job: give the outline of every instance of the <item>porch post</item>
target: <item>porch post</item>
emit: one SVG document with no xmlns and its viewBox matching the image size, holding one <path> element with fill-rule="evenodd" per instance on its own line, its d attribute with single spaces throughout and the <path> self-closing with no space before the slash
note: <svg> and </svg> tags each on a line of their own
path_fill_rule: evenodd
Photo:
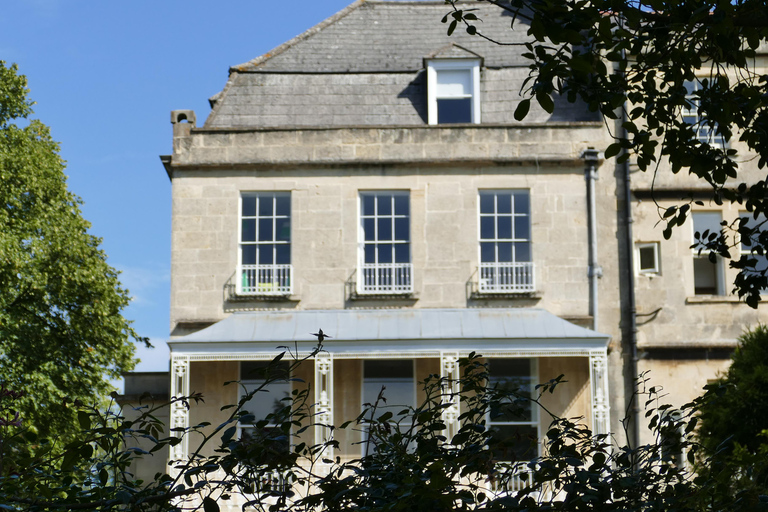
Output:
<svg viewBox="0 0 768 512">
<path fill-rule="evenodd" d="M 590 350 L 590 372 L 592 429 L 594 435 L 606 435 L 610 433 L 609 413 L 610 409 L 609 402 L 609 393 L 607 373 L 608 358 L 606 349 Z"/>
<path fill-rule="evenodd" d="M 172 355 L 171 366 L 171 375 L 170 392 L 172 400 L 181 397 L 189 397 L 189 360 L 188 356 L 182 355 Z M 175 429 L 178 428 L 185 429 L 189 427 L 189 402 L 186 400 L 177 400 L 172 403 L 170 413 L 170 420 L 171 428 Z M 173 437 L 182 437 L 182 441 L 178 444 L 170 448 L 170 461 L 178 461 L 186 459 L 188 455 L 188 437 L 185 431 L 181 432 L 170 432 Z"/>
<path fill-rule="evenodd" d="M 320 352 L 315 355 L 314 361 L 315 363 L 315 395 L 314 397 L 316 409 L 315 443 L 323 443 L 331 440 L 331 428 L 333 424 L 333 358 L 331 354 L 326 352 Z M 333 460 L 333 446 L 327 445 L 320 457 Z"/>
<path fill-rule="evenodd" d="M 459 430 L 459 382 L 458 384 L 459 375 L 458 352 L 441 352 L 441 376 L 446 382 L 442 390 L 443 397 L 442 398 L 443 404 L 450 404 L 447 408 L 443 409 L 442 418 L 447 427 L 446 434 L 449 443 Z"/>
</svg>

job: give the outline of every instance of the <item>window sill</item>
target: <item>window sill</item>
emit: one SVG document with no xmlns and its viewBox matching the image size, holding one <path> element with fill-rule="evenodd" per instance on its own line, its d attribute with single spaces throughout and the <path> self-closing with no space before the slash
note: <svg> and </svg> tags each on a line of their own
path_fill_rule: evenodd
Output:
<svg viewBox="0 0 768 512">
<path fill-rule="evenodd" d="M 744 301 L 739 299 L 737 296 L 729 295 L 696 295 L 694 296 L 690 296 L 686 298 L 686 304 L 709 304 L 732 303 L 744 303 Z"/>
<path fill-rule="evenodd" d="M 470 296 L 471 299 L 529 299 L 540 300 L 542 297 L 540 293 L 536 291 L 524 292 L 487 292 L 473 291 Z"/>
<path fill-rule="evenodd" d="M 300 298 L 294 294 L 233 294 L 227 299 L 231 302 L 251 302 L 255 301 L 262 302 L 299 302 Z"/>
<path fill-rule="evenodd" d="M 415 300 L 419 298 L 415 292 L 408 292 L 400 293 L 396 292 L 390 293 L 359 293 L 354 291 L 349 294 L 349 300 L 358 300 L 356 301 L 365 300 Z"/>
</svg>

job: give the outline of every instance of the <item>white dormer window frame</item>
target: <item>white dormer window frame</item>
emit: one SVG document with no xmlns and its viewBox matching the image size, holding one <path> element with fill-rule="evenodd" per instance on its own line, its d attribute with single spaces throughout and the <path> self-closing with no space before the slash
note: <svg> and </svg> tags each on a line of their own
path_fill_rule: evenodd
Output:
<svg viewBox="0 0 768 512">
<path fill-rule="evenodd" d="M 481 120 L 480 109 L 480 59 L 435 59 L 426 61 L 427 69 L 428 125 L 447 124 L 439 122 L 438 109 L 438 100 L 451 100 L 470 99 L 470 123 L 479 124 Z M 446 77 L 452 75 L 457 76 L 462 71 L 467 72 L 469 80 L 463 81 L 456 80 L 455 84 L 439 82 L 439 77 L 442 72 Z"/>
</svg>

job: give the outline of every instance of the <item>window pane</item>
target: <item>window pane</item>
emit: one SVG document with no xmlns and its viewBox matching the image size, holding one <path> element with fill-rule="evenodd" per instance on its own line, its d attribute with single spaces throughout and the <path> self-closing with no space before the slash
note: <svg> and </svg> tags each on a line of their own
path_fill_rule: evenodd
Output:
<svg viewBox="0 0 768 512">
<path fill-rule="evenodd" d="M 514 238 L 518 240 L 530 240 L 530 235 L 529 218 L 526 216 L 516 216 L 514 219 Z"/>
<path fill-rule="evenodd" d="M 480 195 L 480 213 L 494 213 L 494 203 L 495 193 L 481 192 Z"/>
<path fill-rule="evenodd" d="M 378 244 L 377 247 L 378 263 L 392 263 L 392 255 L 393 249 L 392 244 Z"/>
<path fill-rule="evenodd" d="M 275 263 L 280 264 L 290 264 L 290 244 L 278 244 L 275 246 L 276 252 L 276 259 Z"/>
<path fill-rule="evenodd" d="M 371 218 L 364 218 L 363 221 L 364 236 L 364 240 L 371 241 L 375 240 L 375 219 Z"/>
<path fill-rule="evenodd" d="M 378 215 L 392 215 L 392 195 L 377 195 L 377 211 Z"/>
<path fill-rule="evenodd" d="M 413 364 L 412 360 L 364 360 L 364 375 L 366 379 L 373 378 L 413 378 Z"/>
<path fill-rule="evenodd" d="M 243 245 L 242 248 L 242 265 L 256 265 L 256 245 Z"/>
<path fill-rule="evenodd" d="M 280 379 L 288 379 L 290 370 L 288 362 L 281 361 L 275 364 L 270 361 L 240 361 L 240 380 L 244 381 L 255 380 L 259 380 L 264 381 L 267 377 L 277 379 L 276 384 L 280 382 Z"/>
<path fill-rule="evenodd" d="M 512 213 L 511 200 L 511 196 L 508 194 L 503 194 L 501 193 L 497 195 L 497 213 Z"/>
<path fill-rule="evenodd" d="M 364 360 L 364 370 L 363 403 L 374 404 L 381 392 L 385 398 L 387 403 L 379 403 L 378 408 L 383 412 L 388 409 L 398 412 L 405 407 L 413 407 L 415 403 L 415 383 L 413 373 L 413 360 L 403 359 L 405 360 Z"/>
<path fill-rule="evenodd" d="M 256 200 L 255 196 L 242 196 L 242 216 L 246 217 L 247 216 L 255 216 L 256 206 Z"/>
<path fill-rule="evenodd" d="M 280 411 L 288 403 L 281 400 L 289 397 L 291 392 L 291 383 L 287 380 L 289 376 L 288 364 L 280 364 L 267 370 L 266 363 L 254 361 L 252 362 L 241 362 L 241 379 L 246 393 L 251 392 L 264 385 L 264 381 L 267 377 L 276 379 L 254 394 L 252 398 L 246 403 L 245 409 L 253 414 L 257 421 L 265 418 L 268 414 Z"/>
<path fill-rule="evenodd" d="M 282 241 L 290 241 L 290 218 L 277 218 L 275 222 L 276 226 L 276 239 Z"/>
<path fill-rule="evenodd" d="M 386 218 L 378 218 L 378 230 L 377 237 L 379 241 L 387 241 L 392 240 L 392 221 L 391 217 Z"/>
<path fill-rule="evenodd" d="M 714 295 L 718 294 L 718 287 L 717 264 L 709 261 L 708 257 L 694 257 L 694 293 L 697 295 Z"/>
<path fill-rule="evenodd" d="M 459 98 L 457 99 L 436 99 L 438 114 L 438 124 L 463 123 L 472 123 L 472 98 Z"/>
<path fill-rule="evenodd" d="M 262 265 L 266 265 L 273 264 L 273 244 L 264 244 L 258 246 L 258 264 Z"/>
<path fill-rule="evenodd" d="M 281 194 L 276 196 L 276 215 L 283 216 L 290 216 L 290 195 L 286 194 Z"/>
<path fill-rule="evenodd" d="M 409 194 L 398 194 L 394 196 L 395 212 L 396 215 L 409 215 Z"/>
<path fill-rule="evenodd" d="M 532 261 L 531 254 L 531 244 L 528 242 L 514 242 L 515 256 L 514 261 L 519 262 L 528 262 Z"/>
<path fill-rule="evenodd" d="M 364 247 L 364 263 L 372 264 L 376 262 L 375 257 L 375 252 L 376 246 L 373 244 L 366 244 Z"/>
<path fill-rule="evenodd" d="M 258 241 L 270 241 L 274 240 L 273 235 L 273 220 L 270 216 L 270 218 L 260 218 L 258 224 Z"/>
<path fill-rule="evenodd" d="M 256 241 L 256 221 L 253 219 L 242 219 L 242 235 L 241 240 L 247 242 L 252 241 Z"/>
<path fill-rule="evenodd" d="M 647 246 L 639 247 L 640 270 L 644 272 L 653 272 L 657 270 L 656 261 L 656 253 L 655 246 Z"/>
<path fill-rule="evenodd" d="M 481 250 L 481 262 L 489 263 L 492 262 L 496 262 L 495 247 L 495 243 L 488 242 L 480 244 Z"/>
<path fill-rule="evenodd" d="M 529 198 L 528 191 L 519 191 L 514 193 L 513 197 L 514 199 L 514 212 L 518 214 L 529 214 L 530 210 Z"/>
<path fill-rule="evenodd" d="M 395 263 L 409 263 L 410 261 L 409 248 L 409 244 L 395 244 Z"/>
<path fill-rule="evenodd" d="M 437 70 L 436 75 L 436 96 L 440 97 L 451 96 L 462 96 L 472 94 L 472 75 L 470 69 L 457 69 L 455 70 Z"/>
<path fill-rule="evenodd" d="M 480 217 L 480 231 L 481 229 L 480 238 L 483 239 L 495 239 L 495 221 L 494 217 L 486 216 Z"/>
<path fill-rule="evenodd" d="M 363 215 L 367 216 L 374 215 L 375 211 L 374 205 L 375 203 L 375 196 L 372 194 L 363 194 L 362 197 L 362 205 Z"/>
<path fill-rule="evenodd" d="M 273 211 L 273 196 L 269 195 L 260 196 L 258 201 L 259 205 L 258 209 L 259 213 L 259 216 L 271 216 Z"/>
<path fill-rule="evenodd" d="M 409 241 L 409 220 L 406 216 L 405 218 L 395 218 L 395 240 Z"/>
<path fill-rule="evenodd" d="M 721 228 L 720 223 L 722 219 L 720 212 L 695 212 L 692 214 L 694 231 L 703 234 L 707 230 L 711 233 L 716 233 L 719 235 Z"/>
<path fill-rule="evenodd" d="M 511 217 L 507 216 L 498 217 L 498 235 L 497 235 L 499 239 L 512 239 L 512 221 Z"/>
<path fill-rule="evenodd" d="M 498 262 L 513 262 L 512 255 L 512 243 L 508 243 L 504 242 L 505 243 L 498 243 Z"/>
</svg>

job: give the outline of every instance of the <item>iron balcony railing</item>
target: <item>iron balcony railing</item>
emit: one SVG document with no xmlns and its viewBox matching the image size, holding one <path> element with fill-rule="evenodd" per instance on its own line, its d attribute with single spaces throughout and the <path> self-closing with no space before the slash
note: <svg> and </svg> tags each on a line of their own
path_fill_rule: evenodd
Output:
<svg viewBox="0 0 768 512">
<path fill-rule="evenodd" d="M 478 291 L 481 293 L 525 293 L 535 291 L 535 268 L 533 262 L 525 262 L 511 263 L 506 262 L 502 263 L 481 263 L 479 274 L 479 286 Z"/>
<path fill-rule="evenodd" d="M 413 292 L 412 268 L 412 263 L 379 263 L 377 264 L 363 264 L 361 267 L 361 278 L 358 283 L 358 293 L 363 294 L 405 294 Z"/>
<path fill-rule="evenodd" d="M 237 291 L 237 295 L 289 295 L 292 293 L 293 271 L 292 265 L 288 264 L 272 265 L 241 265 L 238 270 Z"/>
</svg>

